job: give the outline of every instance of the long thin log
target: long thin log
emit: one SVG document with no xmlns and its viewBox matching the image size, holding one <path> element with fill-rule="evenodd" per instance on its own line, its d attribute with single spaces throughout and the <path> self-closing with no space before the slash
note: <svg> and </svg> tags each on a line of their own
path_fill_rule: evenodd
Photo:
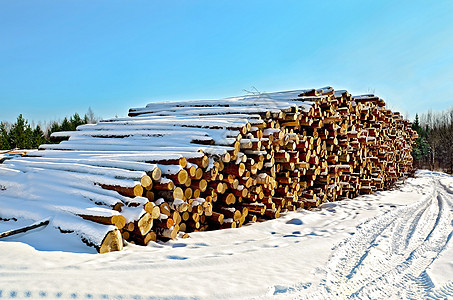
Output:
<svg viewBox="0 0 453 300">
<path fill-rule="evenodd" d="M 3 238 L 21 233 L 24 233 L 40 227 L 44 227 L 48 225 L 50 221 L 50 219 L 45 219 L 34 223 L 30 225 L 15 229 L 0 233 L 0 238 Z"/>
</svg>

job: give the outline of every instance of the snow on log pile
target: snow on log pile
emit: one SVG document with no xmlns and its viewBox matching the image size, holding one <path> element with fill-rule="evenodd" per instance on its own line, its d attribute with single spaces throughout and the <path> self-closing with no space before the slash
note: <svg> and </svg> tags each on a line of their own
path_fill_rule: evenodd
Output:
<svg viewBox="0 0 453 300">
<path fill-rule="evenodd" d="M 129 117 L 104 120 L 97 124 L 81 125 L 76 131 L 53 133 L 54 138 L 70 138 L 58 144 L 47 144 L 23 157 L 5 161 L 0 167 L 0 220 L 8 221 L 22 219 L 37 221 L 51 217 L 50 225 L 64 233 L 78 235 L 84 242 L 102 252 L 122 249 L 124 240 L 146 246 L 150 241 L 174 239 L 194 231 L 240 227 L 245 223 L 278 218 L 281 212 L 317 206 L 326 201 L 334 201 L 389 188 L 398 179 L 409 175 L 412 171 L 411 153 L 416 134 L 400 114 L 386 109 L 384 100 L 372 95 L 352 96 L 346 91 L 335 91 L 330 87 L 320 89 L 260 94 L 226 99 L 152 103 L 143 108 L 130 109 Z"/>
</svg>

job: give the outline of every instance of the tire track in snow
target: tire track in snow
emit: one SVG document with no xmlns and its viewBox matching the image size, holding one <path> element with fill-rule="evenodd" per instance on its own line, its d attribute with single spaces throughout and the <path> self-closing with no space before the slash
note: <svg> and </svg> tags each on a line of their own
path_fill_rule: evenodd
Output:
<svg viewBox="0 0 453 300">
<path fill-rule="evenodd" d="M 434 290 L 434 285 L 426 270 L 445 248 L 453 235 L 453 193 L 435 178 L 429 191 L 420 201 L 411 205 L 397 208 L 372 219 L 360 226 L 358 232 L 352 237 L 346 240 L 336 248 L 326 268 L 326 278 L 316 292 L 305 297 L 307 298 L 376 299 L 391 298 L 418 299 L 423 298 L 438 299 L 453 296 L 453 282 Z"/>
<path fill-rule="evenodd" d="M 433 299 L 437 300 L 442 299 L 448 299 L 453 298 L 453 281 L 449 281 L 451 282 L 445 284 L 439 288 L 437 288 L 431 291 L 430 292 L 427 297 L 427 299 Z"/>
<path fill-rule="evenodd" d="M 428 205 L 429 205 L 429 201 L 426 202 L 415 211 L 414 210 L 415 215 L 413 219 L 409 222 L 408 222 L 402 218 L 398 219 L 398 227 L 394 231 L 394 235 L 393 242 L 394 252 L 398 253 L 403 249 L 407 249 L 410 245 L 411 239 L 414 234 L 420 227 L 420 222 L 423 222 L 422 217 L 424 214 Z"/>
</svg>

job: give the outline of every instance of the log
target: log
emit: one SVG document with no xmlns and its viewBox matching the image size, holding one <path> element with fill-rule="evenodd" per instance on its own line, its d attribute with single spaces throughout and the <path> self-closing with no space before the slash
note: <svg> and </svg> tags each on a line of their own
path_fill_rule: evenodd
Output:
<svg viewBox="0 0 453 300">
<path fill-rule="evenodd" d="M 118 229 L 122 229 L 126 224 L 126 220 L 122 215 L 104 216 L 93 215 L 81 214 L 77 214 L 84 219 L 96 222 L 103 224 L 112 225 L 116 226 Z"/>
<path fill-rule="evenodd" d="M 102 188 L 115 191 L 122 195 L 132 197 L 142 196 L 143 194 L 143 187 L 139 184 L 137 184 L 133 187 L 126 187 L 113 185 L 103 184 L 99 184 Z"/>
<path fill-rule="evenodd" d="M 156 219 L 159 218 L 160 214 L 160 207 L 156 205 L 156 204 L 152 202 L 149 202 L 145 204 L 144 209 L 147 212 L 151 215 L 152 219 Z"/>
<path fill-rule="evenodd" d="M 49 219 L 46 219 L 39 221 L 27 226 L 25 226 L 15 229 L 0 233 L 0 239 L 3 238 L 17 234 L 22 233 L 28 232 L 34 229 L 47 226 L 49 224 L 50 220 Z"/>
<path fill-rule="evenodd" d="M 115 251 L 121 251 L 123 248 L 123 242 L 121 234 L 119 230 L 115 228 L 115 230 L 110 231 L 104 238 L 98 250 L 101 254 L 110 252 Z"/>
</svg>

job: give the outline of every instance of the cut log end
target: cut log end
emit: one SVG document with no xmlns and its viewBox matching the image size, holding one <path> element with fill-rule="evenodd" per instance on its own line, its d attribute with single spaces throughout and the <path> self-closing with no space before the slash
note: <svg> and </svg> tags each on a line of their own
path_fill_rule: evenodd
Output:
<svg viewBox="0 0 453 300">
<path fill-rule="evenodd" d="M 187 166 L 187 159 L 185 157 L 181 157 L 179 160 L 179 165 L 184 168 Z"/>
<path fill-rule="evenodd" d="M 173 191 L 173 199 L 183 199 L 184 197 L 184 192 L 181 187 L 176 187 Z"/>
<path fill-rule="evenodd" d="M 142 196 L 143 194 L 143 188 L 141 184 L 138 184 L 134 186 L 133 191 L 133 195 L 136 196 Z"/>
<path fill-rule="evenodd" d="M 151 174 L 151 178 L 155 181 L 157 181 L 161 178 L 162 172 L 160 168 L 156 167 L 152 172 Z"/>
<path fill-rule="evenodd" d="M 151 190 L 153 183 L 152 178 L 150 176 L 146 175 L 143 175 L 140 181 L 141 186 L 145 188 L 147 190 Z"/>
<path fill-rule="evenodd" d="M 189 176 L 188 172 L 186 170 L 182 169 L 177 175 L 177 177 L 175 179 L 178 184 L 183 184 L 188 180 Z"/>
<path fill-rule="evenodd" d="M 151 214 L 149 213 L 145 213 L 139 220 L 137 223 L 139 232 L 140 230 L 140 234 L 144 236 L 145 235 L 150 231 L 153 225 L 153 219 Z"/>
<path fill-rule="evenodd" d="M 123 248 L 123 243 L 122 236 L 119 230 L 115 228 L 115 230 L 110 231 L 104 238 L 98 251 L 102 254 L 114 251 L 121 251 Z"/>
<path fill-rule="evenodd" d="M 115 215 L 112 217 L 112 221 L 115 226 L 119 229 L 122 229 L 126 224 L 126 218 L 121 215 Z"/>
</svg>

